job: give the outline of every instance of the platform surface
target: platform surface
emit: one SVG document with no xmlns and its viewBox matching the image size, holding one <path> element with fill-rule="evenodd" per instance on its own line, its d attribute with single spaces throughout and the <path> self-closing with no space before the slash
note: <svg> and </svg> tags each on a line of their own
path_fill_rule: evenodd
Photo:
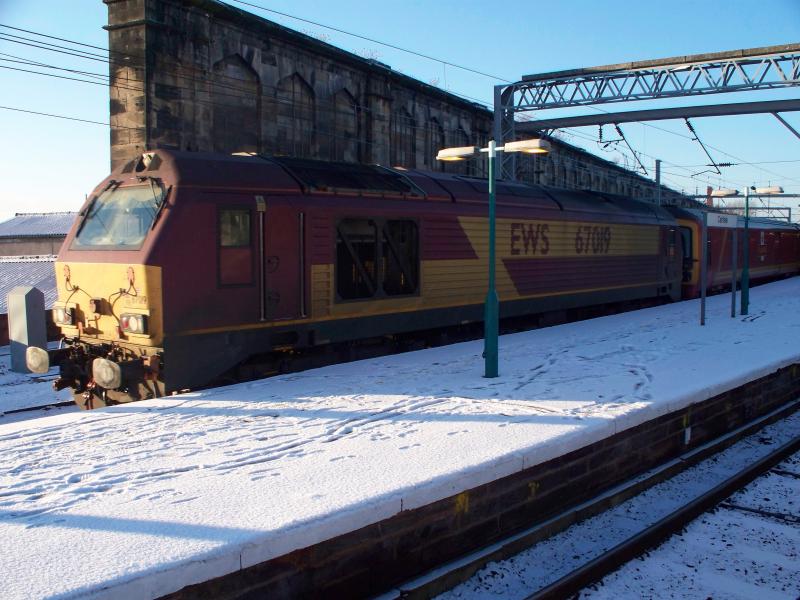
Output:
<svg viewBox="0 0 800 600">
<path fill-rule="evenodd" d="M 703 400 L 800 360 L 800 277 L 752 289 L 750 317 L 730 318 L 730 295 L 709 298 L 707 325 L 700 328 L 698 300 L 501 337 L 500 378 L 484 380 L 481 341 L 329 367 L 205 392 L 0 425 L 0 598 L 46 597 L 154 597 L 273 558 L 538 464 L 653 418 Z"/>
</svg>

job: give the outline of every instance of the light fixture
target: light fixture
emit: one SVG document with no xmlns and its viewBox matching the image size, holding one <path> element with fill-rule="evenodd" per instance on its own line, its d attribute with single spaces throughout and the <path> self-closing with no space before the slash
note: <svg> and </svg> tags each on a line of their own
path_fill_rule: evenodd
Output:
<svg viewBox="0 0 800 600">
<path fill-rule="evenodd" d="M 720 188 L 712 191 L 711 194 L 712 197 L 724 197 L 737 196 L 739 195 L 739 191 L 735 189 L 727 188 Z"/>
<path fill-rule="evenodd" d="M 75 309 L 70 307 L 55 307 L 53 310 L 53 318 L 56 325 L 71 326 L 75 324 Z"/>
<path fill-rule="evenodd" d="M 443 161 L 460 161 L 474 156 L 479 153 L 479 149 L 474 146 L 468 146 L 464 147 L 459 147 L 447 148 L 439 150 L 435 159 Z"/>
<path fill-rule="evenodd" d="M 148 320 L 146 315 L 136 314 L 122 314 L 120 317 L 120 327 L 124 333 L 147 334 L 148 332 Z"/>
<path fill-rule="evenodd" d="M 516 152 L 521 152 L 529 154 L 547 154 L 552 147 L 548 141 L 541 139 L 529 139 L 504 143 L 503 151 L 507 153 Z"/>
<path fill-rule="evenodd" d="M 780 194 L 784 193 L 784 189 L 780 186 L 770 186 L 766 187 L 755 188 L 755 193 L 758 195 L 771 195 Z"/>
</svg>

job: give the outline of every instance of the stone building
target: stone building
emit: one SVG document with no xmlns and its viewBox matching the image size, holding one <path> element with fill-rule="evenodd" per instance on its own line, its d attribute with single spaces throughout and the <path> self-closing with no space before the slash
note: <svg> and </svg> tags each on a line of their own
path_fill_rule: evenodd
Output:
<svg viewBox="0 0 800 600">
<path fill-rule="evenodd" d="M 0 346 L 8 344 L 8 329 L 7 296 L 16 286 L 31 286 L 36 287 L 44 293 L 48 339 L 57 339 L 60 334 L 53 322 L 50 313 L 57 295 L 55 275 L 55 258 L 77 214 L 70 212 L 58 212 L 54 213 L 18 213 L 12 218 L 0 224 Z"/>
<path fill-rule="evenodd" d="M 111 159 L 113 168 L 148 149 L 163 147 L 201 151 L 248 152 L 389 165 L 485 175 L 485 161 L 442 164 L 434 159 L 438 150 L 445 146 L 486 145 L 494 118 L 487 108 L 398 72 L 381 63 L 352 54 L 314 38 L 214 0 L 102 0 L 108 5 L 111 89 Z M 642 197 L 655 197 L 653 182 L 556 140 L 552 157 L 540 160 L 541 170 L 526 158 L 519 160 L 521 178 L 569 186 L 632 194 L 638 186 Z M 677 195 L 665 187 L 665 195 Z"/>
</svg>

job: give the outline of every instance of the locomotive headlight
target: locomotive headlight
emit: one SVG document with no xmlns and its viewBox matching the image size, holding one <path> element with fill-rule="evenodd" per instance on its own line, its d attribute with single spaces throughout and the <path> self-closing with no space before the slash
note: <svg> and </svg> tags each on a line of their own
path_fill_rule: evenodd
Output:
<svg viewBox="0 0 800 600">
<path fill-rule="evenodd" d="M 57 325 L 66 325 L 70 326 L 74 324 L 74 308 L 61 307 L 57 307 L 53 309 L 53 314 L 54 320 Z"/>
<path fill-rule="evenodd" d="M 114 362 L 104 358 L 95 358 L 92 364 L 92 374 L 94 381 L 102 387 L 108 389 L 116 389 L 120 387 L 122 383 L 122 376 L 120 366 Z"/>
<path fill-rule="evenodd" d="M 146 315 L 136 314 L 122 314 L 120 317 L 120 327 L 124 332 L 138 334 L 148 334 L 148 320 Z"/>
</svg>

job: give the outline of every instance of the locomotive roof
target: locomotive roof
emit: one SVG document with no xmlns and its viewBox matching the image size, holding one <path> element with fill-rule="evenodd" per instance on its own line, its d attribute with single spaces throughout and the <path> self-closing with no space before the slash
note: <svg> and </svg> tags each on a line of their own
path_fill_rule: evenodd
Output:
<svg viewBox="0 0 800 600">
<path fill-rule="evenodd" d="M 173 179 L 175 183 L 214 188 L 230 188 L 285 195 L 312 194 L 378 197 L 464 203 L 487 203 L 488 180 L 456 174 L 350 163 L 330 162 L 290 157 L 269 157 L 250 153 L 233 155 L 203 152 L 192 152 L 158 149 L 130 162 L 121 168 L 121 173 Z M 533 206 L 543 210 L 566 211 L 596 215 L 627 215 L 645 219 L 672 220 L 668 212 L 651 203 L 616 195 L 587 191 L 561 189 L 521 182 L 498 180 L 496 189 L 498 206 Z"/>
</svg>

